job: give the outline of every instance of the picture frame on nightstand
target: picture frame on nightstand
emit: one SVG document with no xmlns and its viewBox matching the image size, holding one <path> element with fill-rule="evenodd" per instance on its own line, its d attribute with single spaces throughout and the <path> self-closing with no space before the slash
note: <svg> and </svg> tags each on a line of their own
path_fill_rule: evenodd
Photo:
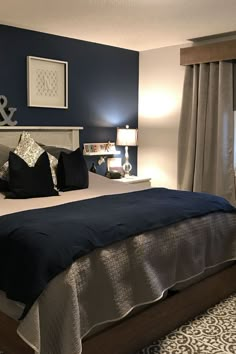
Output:
<svg viewBox="0 0 236 354">
<path fill-rule="evenodd" d="M 124 173 L 122 165 L 122 158 L 118 157 L 118 158 L 116 157 L 114 158 L 108 158 L 107 161 L 107 170 L 110 172 L 119 172 L 123 177 Z"/>
</svg>

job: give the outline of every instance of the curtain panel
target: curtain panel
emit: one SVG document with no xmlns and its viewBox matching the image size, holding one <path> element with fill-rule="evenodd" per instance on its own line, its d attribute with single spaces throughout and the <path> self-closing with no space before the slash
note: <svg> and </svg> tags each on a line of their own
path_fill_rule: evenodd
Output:
<svg viewBox="0 0 236 354">
<path fill-rule="evenodd" d="M 179 132 L 178 149 L 178 189 L 200 192 L 205 192 L 222 196 L 235 204 L 234 160 L 234 125 L 233 102 L 233 64 L 228 62 L 220 62 L 218 63 L 210 63 L 198 64 L 186 66 Z"/>
</svg>

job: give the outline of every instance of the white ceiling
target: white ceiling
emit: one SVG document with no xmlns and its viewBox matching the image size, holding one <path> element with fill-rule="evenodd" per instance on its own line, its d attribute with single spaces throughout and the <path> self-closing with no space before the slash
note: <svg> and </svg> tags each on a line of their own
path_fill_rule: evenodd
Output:
<svg viewBox="0 0 236 354">
<path fill-rule="evenodd" d="M 90 41 L 140 51 L 172 45 L 184 43 L 187 39 L 232 31 L 236 31 L 236 0 L 9 0 L 5 1 L 1 0 L 0 17 L 0 23 L 18 27 Z"/>
</svg>

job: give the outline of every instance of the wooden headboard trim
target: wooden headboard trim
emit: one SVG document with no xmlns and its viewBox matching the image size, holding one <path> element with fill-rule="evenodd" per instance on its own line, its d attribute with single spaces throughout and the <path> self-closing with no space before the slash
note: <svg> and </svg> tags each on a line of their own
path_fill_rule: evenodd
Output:
<svg viewBox="0 0 236 354">
<path fill-rule="evenodd" d="M 22 131 L 29 131 L 32 135 L 33 138 L 37 140 L 37 141 L 46 145 L 50 145 L 61 146 L 69 148 L 75 150 L 79 145 L 80 141 L 79 136 L 79 132 L 84 128 L 77 126 L 0 126 L 0 144 L 6 145 L 11 147 L 15 147 Z"/>
</svg>

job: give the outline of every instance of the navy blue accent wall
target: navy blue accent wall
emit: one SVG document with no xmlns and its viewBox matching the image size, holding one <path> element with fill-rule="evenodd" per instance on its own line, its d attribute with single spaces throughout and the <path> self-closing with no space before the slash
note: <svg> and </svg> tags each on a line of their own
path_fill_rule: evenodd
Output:
<svg viewBox="0 0 236 354">
<path fill-rule="evenodd" d="M 122 127 L 129 123 L 131 128 L 138 128 L 138 78 L 139 52 L 79 40 L 1 25 L 0 26 L 0 95 L 6 95 L 10 107 L 17 107 L 17 111 L 14 116 L 19 125 L 50 125 L 54 126 L 67 125 L 76 125 L 83 126 L 84 130 L 81 134 L 81 143 L 88 142 L 96 142 L 115 141 L 116 133 L 116 127 Z M 27 79 L 26 56 L 34 56 L 67 61 L 69 70 L 68 79 L 68 109 L 62 109 L 27 107 Z M 133 173 L 136 174 L 137 162 L 137 148 L 129 148 L 130 160 L 133 166 Z M 93 160 L 88 159 L 88 165 Z"/>
</svg>

